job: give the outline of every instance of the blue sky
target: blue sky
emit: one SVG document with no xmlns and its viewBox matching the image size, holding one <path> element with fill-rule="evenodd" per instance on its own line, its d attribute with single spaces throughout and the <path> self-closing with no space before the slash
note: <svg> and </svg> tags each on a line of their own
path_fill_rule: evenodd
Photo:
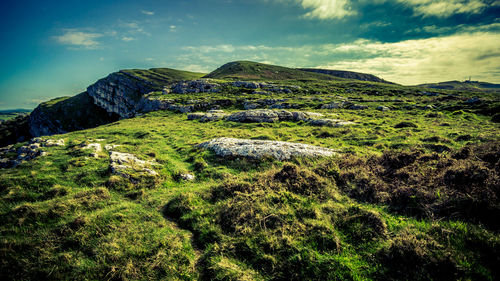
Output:
<svg viewBox="0 0 500 281">
<path fill-rule="evenodd" d="M 250 60 L 293 67 L 317 67 L 367 72 L 404 85 L 451 80 L 463 80 L 470 75 L 475 80 L 500 83 L 500 0 L 279 0 L 185 0 L 173 1 L 145 0 L 30 1 L 5 1 L 0 12 L 1 28 L 0 109 L 13 108 L 33 108 L 39 103 L 54 97 L 72 95 L 82 92 L 90 84 L 112 72 L 126 68 L 167 67 L 195 71 L 208 72 L 229 61 L 238 60 Z"/>
</svg>

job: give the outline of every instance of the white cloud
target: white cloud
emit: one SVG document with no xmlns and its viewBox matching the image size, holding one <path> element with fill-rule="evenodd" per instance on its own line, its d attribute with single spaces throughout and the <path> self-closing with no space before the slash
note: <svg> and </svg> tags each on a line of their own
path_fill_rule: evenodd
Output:
<svg viewBox="0 0 500 281">
<path fill-rule="evenodd" d="M 154 11 L 142 10 L 141 13 L 147 15 L 151 16 L 155 14 Z"/>
<path fill-rule="evenodd" d="M 428 17 L 433 17 L 446 18 L 456 14 L 476 14 L 480 13 L 489 6 L 500 6 L 500 1 L 482 0 L 277 0 L 286 3 L 295 3 L 300 5 L 305 9 L 309 11 L 302 16 L 305 18 L 327 20 L 340 19 L 357 14 L 356 8 L 364 6 L 368 4 L 375 5 L 390 2 L 401 4 L 413 10 L 415 16 Z"/>
<path fill-rule="evenodd" d="M 500 71 L 500 51 L 497 47 L 500 43 L 500 34 L 488 32 L 476 32 L 459 34 L 448 36 L 414 40 L 409 40 L 393 43 L 385 43 L 369 41 L 361 41 L 331 47 L 329 52 L 340 53 L 349 50 L 364 58 L 360 59 L 344 59 L 317 66 L 327 68 L 344 69 L 370 73 L 379 75 L 388 80 L 404 84 L 417 84 L 431 82 L 462 79 L 471 75 L 480 80 L 498 82 L 498 75 Z"/>
<path fill-rule="evenodd" d="M 73 29 L 65 30 L 63 35 L 52 37 L 59 43 L 65 45 L 69 45 L 74 47 L 78 47 L 88 49 L 95 49 L 99 47 L 100 43 L 96 39 L 104 35 L 97 33 L 92 33 L 80 31 Z"/>
<path fill-rule="evenodd" d="M 414 10 L 415 15 L 420 16 L 426 17 L 431 16 L 444 18 L 449 17 L 455 14 L 476 14 L 482 12 L 488 5 L 485 0 L 445 0 L 447 1 L 439 0 L 398 0 L 398 2 L 402 3 L 410 7 Z"/>
<path fill-rule="evenodd" d="M 476 31 L 457 34 L 448 36 L 434 37 L 424 39 L 408 40 L 392 43 L 385 43 L 365 39 L 361 39 L 345 44 L 332 44 L 308 45 L 293 47 L 257 45 L 238 45 L 224 44 L 212 46 L 191 46 L 182 48 L 187 53 L 178 57 L 178 61 L 182 61 L 183 65 L 202 64 L 212 67 L 217 67 L 221 62 L 239 60 L 249 60 L 263 62 L 268 62 L 291 67 L 318 67 L 331 69 L 357 71 L 377 75 L 387 80 L 407 85 L 441 81 L 463 79 L 470 75 L 479 80 L 494 82 L 500 82 L 500 51 L 498 47 L 500 43 L 500 33 L 496 32 L 482 31 L 479 27 Z"/>
<path fill-rule="evenodd" d="M 356 12 L 352 10 L 349 5 L 349 0 L 300 0 L 302 7 L 305 9 L 311 10 L 303 16 L 307 18 L 328 19 L 339 19 L 356 14 Z"/>
<path fill-rule="evenodd" d="M 133 37 L 130 37 L 124 36 L 120 39 L 123 41 L 128 42 L 135 40 L 137 40 Z"/>
<path fill-rule="evenodd" d="M 235 51 L 236 50 L 234 46 L 230 44 L 220 44 L 222 45 L 212 46 L 196 46 L 198 47 L 191 46 L 183 47 L 184 50 L 195 51 L 203 53 L 221 52 L 230 53 L 231 53 Z"/>
</svg>

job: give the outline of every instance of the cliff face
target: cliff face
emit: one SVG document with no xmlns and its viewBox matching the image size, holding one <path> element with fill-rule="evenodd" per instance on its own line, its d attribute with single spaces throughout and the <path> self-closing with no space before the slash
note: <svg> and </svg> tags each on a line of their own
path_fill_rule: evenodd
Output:
<svg viewBox="0 0 500 281">
<path fill-rule="evenodd" d="M 118 114 L 120 117 L 125 118 L 133 117 L 141 105 L 140 101 L 144 95 L 157 89 L 154 84 L 148 81 L 139 79 L 123 72 L 116 72 L 98 81 L 87 88 L 87 92 L 93 99 L 95 104 L 110 113 Z"/>
<path fill-rule="evenodd" d="M 109 123 L 119 119 L 118 115 L 106 112 L 103 108 L 94 104 L 93 100 L 86 91 L 75 96 L 59 98 L 40 104 L 29 116 L 29 131 L 32 136 L 36 136 L 59 134 L 79 130 L 90 128 Z"/>
</svg>

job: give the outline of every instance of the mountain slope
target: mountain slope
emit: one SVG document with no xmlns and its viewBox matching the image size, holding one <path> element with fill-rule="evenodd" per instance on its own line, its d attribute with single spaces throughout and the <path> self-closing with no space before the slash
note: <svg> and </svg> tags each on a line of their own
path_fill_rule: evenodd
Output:
<svg viewBox="0 0 500 281">
<path fill-rule="evenodd" d="M 500 91 L 500 84 L 496 84 L 492 83 L 475 81 L 467 81 L 463 82 L 459 81 L 445 81 L 447 82 L 432 83 L 417 85 L 420 87 L 430 88 L 437 89 L 456 90 L 469 91 L 487 91 L 496 92 Z"/>
<path fill-rule="evenodd" d="M 317 73 L 325 74 L 341 78 L 358 80 L 383 83 L 394 84 L 376 76 L 375 75 L 355 72 L 350 71 L 332 70 L 323 69 L 305 68 L 298 68 L 299 70 Z"/>
<path fill-rule="evenodd" d="M 304 79 L 307 80 L 340 80 L 330 76 L 318 73 L 313 73 L 291 68 L 265 64 L 248 61 L 235 61 L 223 65 L 214 71 L 203 77 L 207 78 L 228 79 L 251 80 L 300 80 Z"/>
</svg>

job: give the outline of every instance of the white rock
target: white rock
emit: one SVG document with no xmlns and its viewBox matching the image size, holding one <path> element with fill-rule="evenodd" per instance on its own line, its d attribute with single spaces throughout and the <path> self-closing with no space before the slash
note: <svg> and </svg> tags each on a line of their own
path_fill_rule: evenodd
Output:
<svg viewBox="0 0 500 281">
<path fill-rule="evenodd" d="M 259 159 L 266 157 L 271 157 L 280 160 L 287 160 L 294 157 L 326 157 L 334 155 L 335 151 L 331 149 L 305 144 L 277 141 L 255 140 L 228 138 L 219 138 L 200 144 L 199 147 L 211 150 L 217 155 L 221 157 L 245 157 Z"/>
</svg>

